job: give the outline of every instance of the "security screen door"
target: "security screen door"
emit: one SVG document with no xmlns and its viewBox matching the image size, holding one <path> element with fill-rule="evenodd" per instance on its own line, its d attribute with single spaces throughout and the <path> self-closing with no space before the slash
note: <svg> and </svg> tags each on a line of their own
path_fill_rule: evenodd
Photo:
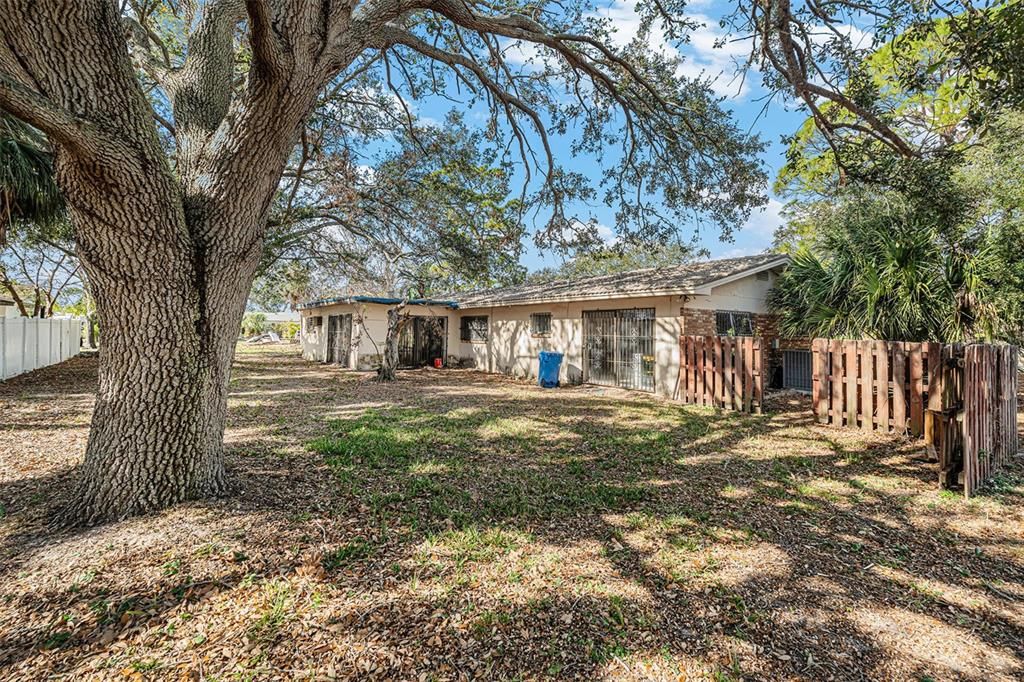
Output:
<svg viewBox="0 0 1024 682">
<path fill-rule="evenodd" d="M 342 315 L 332 315 L 328 317 L 327 353 L 326 363 L 338 364 L 347 367 L 349 362 L 349 349 L 351 344 L 352 322 L 352 313 Z"/>
<path fill-rule="evenodd" d="M 650 308 L 584 311 L 584 382 L 652 392 L 654 388 L 654 330 L 655 310 Z"/>
</svg>

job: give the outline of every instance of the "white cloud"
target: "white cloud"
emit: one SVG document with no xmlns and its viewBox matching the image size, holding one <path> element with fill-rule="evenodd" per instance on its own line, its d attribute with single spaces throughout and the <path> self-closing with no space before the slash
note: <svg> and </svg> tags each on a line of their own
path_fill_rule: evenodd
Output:
<svg viewBox="0 0 1024 682">
<path fill-rule="evenodd" d="M 678 75 L 689 78 L 707 77 L 713 79 L 712 88 L 719 96 L 741 98 L 748 94 L 750 87 L 749 79 L 740 79 L 735 76 L 737 62 L 742 63 L 750 53 L 750 40 L 733 41 L 718 22 L 705 14 L 695 13 L 687 16 L 702 26 L 690 33 L 690 41 L 677 48 L 669 42 L 659 22 L 654 22 L 647 35 L 647 45 L 652 51 L 669 56 L 680 56 L 682 60 L 677 70 Z M 614 0 L 611 4 L 596 11 L 595 16 L 609 19 L 614 30 L 610 41 L 615 45 L 625 46 L 634 40 L 640 32 L 641 20 L 636 10 L 636 0 Z M 690 4 L 691 9 L 710 5 L 710 0 Z"/>
<path fill-rule="evenodd" d="M 712 89 L 720 96 L 739 99 L 745 97 L 750 91 L 752 78 L 756 79 L 756 72 L 752 71 L 744 78 L 737 75 L 738 66 L 743 64 L 750 54 L 751 44 L 749 39 L 739 40 L 731 38 L 727 31 L 718 25 L 717 21 L 703 14 L 695 14 L 690 17 L 703 26 L 693 32 L 689 43 L 683 46 L 682 52 L 684 59 L 677 71 L 680 75 L 691 78 L 708 77 L 713 79 Z"/>
<path fill-rule="evenodd" d="M 602 223 L 597 223 L 596 228 L 597 236 L 607 245 L 612 245 L 618 242 L 619 238 L 614 229 Z"/>
<path fill-rule="evenodd" d="M 508 63 L 518 65 L 528 65 L 539 62 L 541 56 L 540 46 L 532 42 L 517 40 L 510 40 L 502 39 L 501 48 L 504 57 Z"/>
<path fill-rule="evenodd" d="M 713 257 L 714 258 L 719 259 L 736 258 L 748 256 L 757 255 L 763 252 L 764 248 L 754 247 L 734 247 Z"/>
<path fill-rule="evenodd" d="M 766 241 L 766 247 L 770 242 L 774 235 L 776 228 L 780 226 L 785 222 L 781 215 L 785 204 L 774 198 L 770 198 L 766 206 L 750 215 L 741 230 L 741 234 L 755 236 Z"/>
</svg>

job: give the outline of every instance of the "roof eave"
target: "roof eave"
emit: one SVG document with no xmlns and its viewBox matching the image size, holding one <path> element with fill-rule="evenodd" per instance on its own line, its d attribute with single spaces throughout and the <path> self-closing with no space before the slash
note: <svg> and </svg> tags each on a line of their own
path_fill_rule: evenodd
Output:
<svg viewBox="0 0 1024 682">
<path fill-rule="evenodd" d="M 459 309 L 489 308 L 498 306 L 541 305 L 552 303 L 564 303 L 576 301 L 586 302 L 627 298 L 640 298 L 670 296 L 708 295 L 712 294 L 712 289 L 789 263 L 792 257 L 784 254 L 777 258 L 762 264 L 695 287 L 677 288 L 631 292 L 617 292 L 605 294 L 560 296 L 547 296 L 539 299 L 509 301 L 498 299 L 475 304 L 459 303 Z"/>
<path fill-rule="evenodd" d="M 437 306 L 455 309 L 459 306 L 456 301 L 425 299 L 405 299 L 393 297 L 351 296 L 317 300 L 304 303 L 296 306 L 296 310 L 306 310 L 326 307 L 334 305 L 350 305 L 360 303 L 387 305 L 397 305 L 404 301 L 407 305 L 422 306 Z"/>
</svg>

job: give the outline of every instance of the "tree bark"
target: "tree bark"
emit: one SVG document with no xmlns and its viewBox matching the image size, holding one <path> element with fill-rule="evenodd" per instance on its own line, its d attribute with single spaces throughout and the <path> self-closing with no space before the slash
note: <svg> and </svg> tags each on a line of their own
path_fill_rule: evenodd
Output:
<svg viewBox="0 0 1024 682">
<path fill-rule="evenodd" d="M 409 320 L 409 316 L 404 311 L 405 304 L 403 303 L 396 307 L 389 309 L 387 315 L 388 325 L 380 367 L 378 369 L 378 382 L 391 382 L 397 380 L 397 370 L 399 363 L 399 340 L 402 332 Z"/>
<path fill-rule="evenodd" d="M 91 288 L 103 334 L 98 394 L 76 500 L 63 516 L 64 522 L 89 524 L 156 510 L 182 501 L 223 493 L 226 488 L 223 448 L 230 366 L 244 307 L 262 251 L 267 212 L 287 160 L 326 74 L 314 62 L 319 52 L 303 48 L 274 79 L 253 73 L 243 95 L 232 101 L 233 31 L 243 16 L 239 2 L 213 2 L 190 41 L 190 53 L 173 87 L 178 161 L 173 172 L 128 55 L 116 4 L 101 0 L 71 3 L 10 0 L 0 18 L 0 102 L 47 132 L 55 147 L 55 176 L 66 198 L 75 233 L 76 247 Z"/>
</svg>

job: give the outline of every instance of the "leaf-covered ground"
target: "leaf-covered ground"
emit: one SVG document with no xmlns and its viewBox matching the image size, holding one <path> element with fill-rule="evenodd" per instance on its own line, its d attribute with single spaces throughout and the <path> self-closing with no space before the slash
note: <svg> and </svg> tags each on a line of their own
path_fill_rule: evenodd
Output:
<svg viewBox="0 0 1024 682">
<path fill-rule="evenodd" d="M 595 387 L 552 390 L 469 371 L 405 371 L 396 385 L 380 386 L 362 376 L 301 361 L 290 348 L 240 349 L 232 384 L 227 454 L 234 495 L 102 527 L 73 531 L 49 531 L 47 521 L 69 495 L 84 448 L 95 385 L 95 360 L 83 358 L 0 384 L 0 675 L 3 679 L 89 678 L 206 679 L 622 679 L 991 680 L 1024 678 L 1024 466 L 1018 459 L 985 495 L 970 502 L 935 489 L 936 472 L 912 442 L 814 426 L 797 398 L 778 398 L 773 416 L 753 417 L 704 410 Z"/>
</svg>

